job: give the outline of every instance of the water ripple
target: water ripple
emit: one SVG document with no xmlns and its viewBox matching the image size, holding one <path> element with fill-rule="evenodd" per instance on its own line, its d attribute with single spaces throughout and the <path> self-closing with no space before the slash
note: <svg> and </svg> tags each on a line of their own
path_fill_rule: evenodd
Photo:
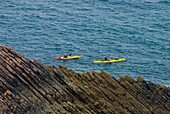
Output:
<svg viewBox="0 0 170 114">
<path fill-rule="evenodd" d="M 79 72 L 90 71 L 95 70 L 99 72 L 103 70 L 116 77 L 117 78 L 120 76 L 129 75 L 135 78 L 140 75 L 144 77 L 146 80 L 150 80 L 157 83 L 168 85 L 170 84 L 170 70 L 169 66 L 170 62 L 170 41 L 169 37 L 170 33 L 170 14 L 169 10 L 170 8 L 169 1 L 163 0 L 143 0 L 139 1 L 133 0 L 96 0 L 92 1 L 88 0 L 82 1 L 72 1 L 68 0 L 62 1 L 50 0 L 42 0 L 40 1 L 36 0 L 32 1 L 28 0 L 22 1 L 17 0 L 13 1 L 9 0 L 5 0 L 0 2 L 0 43 L 11 47 L 25 56 L 30 59 L 35 59 L 49 65 L 63 65 Z M 103 59 L 106 56 L 113 59 L 116 58 L 124 57 L 128 60 L 123 63 L 97 65 L 93 64 L 93 60 Z M 54 57 L 62 56 L 64 52 L 79 55 L 79 54 L 83 55 L 82 59 L 71 61 L 53 61 Z"/>
</svg>

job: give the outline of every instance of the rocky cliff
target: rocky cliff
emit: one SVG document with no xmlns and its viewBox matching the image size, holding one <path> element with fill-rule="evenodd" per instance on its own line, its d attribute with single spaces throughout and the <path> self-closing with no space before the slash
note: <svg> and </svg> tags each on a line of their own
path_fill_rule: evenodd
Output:
<svg viewBox="0 0 170 114">
<path fill-rule="evenodd" d="M 46 66 L 34 60 L 29 60 L 25 58 L 21 55 L 10 48 L 2 46 L 0 46 L 0 113 L 5 114 L 67 114 L 120 114 L 154 114 L 170 114 L 170 88 L 158 85 L 151 82 L 147 82 L 139 76 L 136 81 L 127 76 L 121 77 L 117 80 L 109 75 L 105 72 L 98 73 L 94 72 L 91 73 L 87 72 L 80 74 L 61 66 L 56 67 L 50 66 Z"/>
</svg>

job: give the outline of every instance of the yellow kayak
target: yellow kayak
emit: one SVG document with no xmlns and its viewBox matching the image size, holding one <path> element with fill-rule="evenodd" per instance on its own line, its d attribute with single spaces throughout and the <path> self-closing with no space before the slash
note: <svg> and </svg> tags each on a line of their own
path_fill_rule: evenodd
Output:
<svg viewBox="0 0 170 114">
<path fill-rule="evenodd" d="M 94 63 L 97 64 L 110 63 L 122 62 L 126 60 L 125 58 L 119 58 L 121 59 L 109 60 L 95 60 Z"/>
<path fill-rule="evenodd" d="M 82 57 L 80 56 L 69 56 L 66 58 L 62 57 L 58 58 L 54 58 L 54 60 L 67 60 L 78 59 Z"/>
</svg>

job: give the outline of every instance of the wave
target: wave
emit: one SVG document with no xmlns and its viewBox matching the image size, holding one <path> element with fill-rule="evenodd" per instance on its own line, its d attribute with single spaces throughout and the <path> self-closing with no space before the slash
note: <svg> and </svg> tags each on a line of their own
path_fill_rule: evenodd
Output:
<svg viewBox="0 0 170 114">
<path fill-rule="evenodd" d="M 168 3 L 169 5 L 170 2 L 166 0 L 144 0 L 145 2 L 149 2 L 154 3 L 152 2 L 158 3 L 162 3 L 167 4 Z"/>
<path fill-rule="evenodd" d="M 165 1 L 160 1 L 157 3 L 162 3 L 168 5 L 166 4 L 170 4 L 170 1 L 164 0 Z"/>
</svg>

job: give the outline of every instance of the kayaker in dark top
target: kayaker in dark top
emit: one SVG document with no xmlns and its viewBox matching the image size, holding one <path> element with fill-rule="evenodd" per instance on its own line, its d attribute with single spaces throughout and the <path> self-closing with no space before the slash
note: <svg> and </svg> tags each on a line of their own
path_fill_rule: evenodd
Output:
<svg viewBox="0 0 170 114">
<path fill-rule="evenodd" d="M 105 60 L 109 60 L 108 57 L 105 57 L 104 61 Z"/>
</svg>

